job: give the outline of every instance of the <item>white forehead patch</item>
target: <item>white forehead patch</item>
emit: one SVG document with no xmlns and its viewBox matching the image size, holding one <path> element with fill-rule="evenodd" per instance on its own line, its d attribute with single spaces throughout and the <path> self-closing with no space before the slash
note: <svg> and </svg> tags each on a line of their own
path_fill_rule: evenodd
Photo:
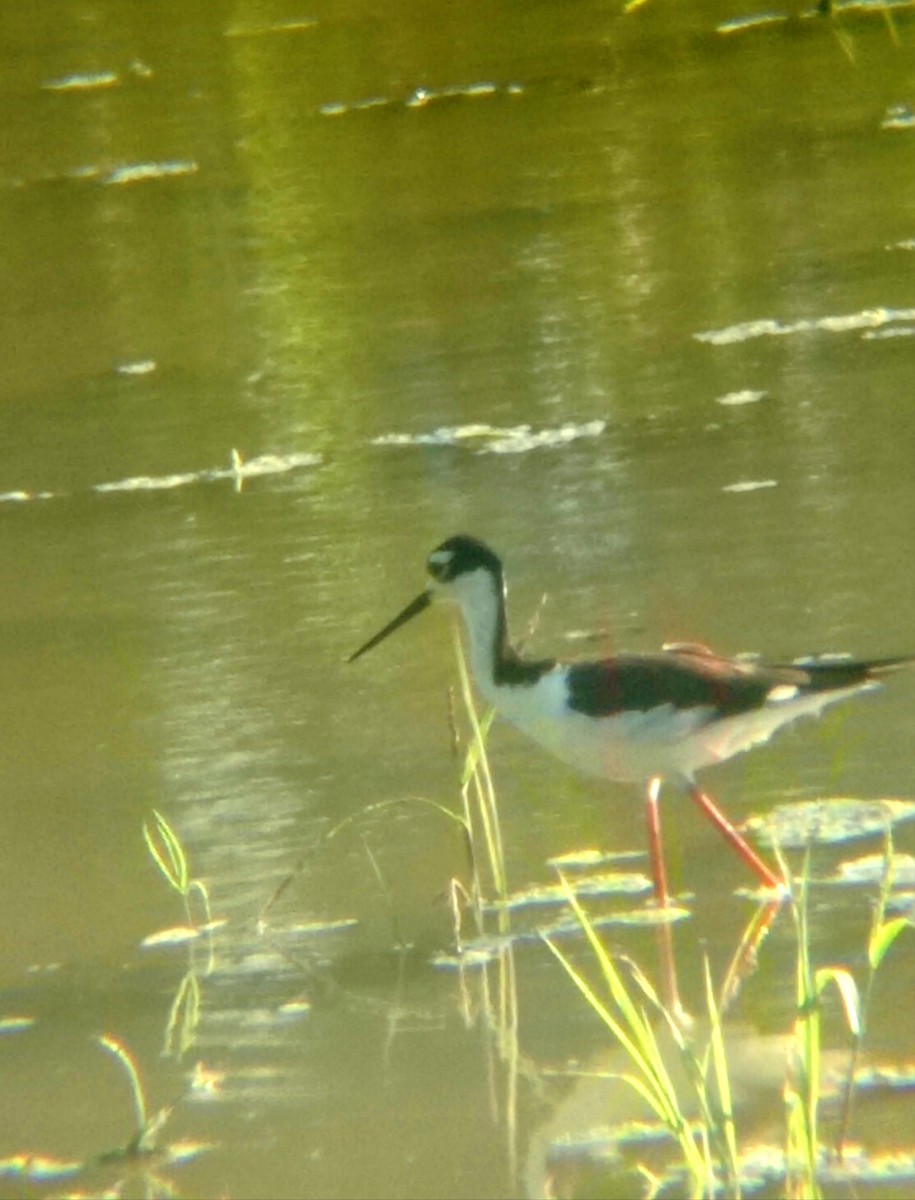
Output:
<svg viewBox="0 0 915 1200">
<path fill-rule="evenodd" d="M 429 556 L 429 561 L 431 564 L 444 566 L 450 563 L 454 556 L 453 552 L 448 550 L 438 550 L 433 552 Z"/>
<path fill-rule="evenodd" d="M 799 694 L 799 690 L 796 686 L 788 685 L 777 685 L 768 692 L 767 697 L 767 701 L 775 703 L 781 703 L 794 698 Z"/>
</svg>

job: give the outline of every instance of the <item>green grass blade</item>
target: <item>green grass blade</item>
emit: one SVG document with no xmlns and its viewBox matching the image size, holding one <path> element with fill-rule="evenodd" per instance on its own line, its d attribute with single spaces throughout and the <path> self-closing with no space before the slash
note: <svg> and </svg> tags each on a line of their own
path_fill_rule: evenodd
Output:
<svg viewBox="0 0 915 1200">
<path fill-rule="evenodd" d="M 471 727 L 473 736 L 467 762 L 473 757 L 473 768 L 469 773 L 465 768 L 465 776 L 478 778 L 479 808 L 490 867 L 497 896 L 504 900 L 507 894 L 505 862 L 495 789 L 492 779 L 485 747 L 485 738 L 492 716 L 492 712 L 481 722 L 476 711 L 468 670 L 459 632 L 455 629 L 454 635 L 462 697 Z"/>
<path fill-rule="evenodd" d="M 733 1103 L 722 1023 L 713 985 L 709 961 L 707 955 L 704 960 L 705 974 L 706 998 L 711 1027 L 710 1042 L 711 1061 L 716 1083 L 729 1163 L 729 1173 L 735 1185 L 735 1200 L 739 1200 L 740 1195 L 739 1172 L 739 1156 L 733 1110 Z"/>
<path fill-rule="evenodd" d="M 94 1040 L 121 1065 L 129 1081 L 134 1108 L 137 1130 L 142 1131 L 147 1125 L 147 1109 L 139 1072 L 131 1054 L 125 1045 L 111 1035 L 104 1034 L 95 1036 Z"/>
<path fill-rule="evenodd" d="M 854 1036 L 859 1036 L 861 1031 L 860 1008 L 860 998 L 858 988 L 852 975 L 845 968 L 826 967 L 816 970 L 814 978 L 814 986 L 817 999 L 821 996 L 829 984 L 833 983 L 839 991 L 849 1029 Z"/>
<path fill-rule="evenodd" d="M 588 982 L 567 957 L 545 933 L 540 935 L 547 946 L 566 971 L 591 1008 L 619 1042 L 636 1067 L 649 1078 L 653 1077 L 651 1071 L 636 1042 L 597 995 Z M 650 1101 L 653 1110 L 663 1122 L 670 1124 L 672 1114 L 663 1107 L 656 1097 Z"/>
<path fill-rule="evenodd" d="M 179 840 L 165 817 L 157 810 L 153 810 L 155 825 L 155 834 L 144 821 L 143 836 L 149 851 L 160 871 L 172 887 L 183 895 L 187 893 L 188 871 L 186 856 Z"/>
<path fill-rule="evenodd" d="M 879 922 L 871 933 L 868 946 L 868 959 L 871 969 L 876 972 L 888 951 L 905 927 L 915 927 L 911 919 L 907 917 L 898 917 L 885 922 Z"/>
<path fill-rule="evenodd" d="M 559 872 L 561 886 L 597 960 L 602 977 L 619 1012 L 620 1021 L 613 1019 L 614 1033 L 654 1093 L 663 1114 L 662 1118 L 679 1136 L 684 1124 L 676 1091 L 663 1060 L 652 1029 L 642 1010 L 635 1004 L 617 967 L 564 875 Z M 596 997 L 596 1001 L 604 1011 L 609 1011 Z"/>
</svg>

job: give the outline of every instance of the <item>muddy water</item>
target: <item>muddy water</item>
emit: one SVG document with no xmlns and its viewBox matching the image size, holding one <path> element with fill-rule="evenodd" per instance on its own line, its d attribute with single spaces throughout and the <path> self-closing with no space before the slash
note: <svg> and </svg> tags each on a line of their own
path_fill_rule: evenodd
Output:
<svg viewBox="0 0 915 1200">
<path fill-rule="evenodd" d="M 425 802 L 460 808 L 446 693 L 456 674 L 447 620 L 435 612 L 350 669 L 341 660 L 418 590 L 427 550 L 458 529 L 484 536 L 505 556 L 518 629 L 542 606 L 532 649 L 571 655 L 685 639 L 783 657 L 823 649 L 881 655 L 914 648 L 915 462 L 911 17 L 843 10 L 834 23 L 799 17 L 735 27 L 736 8 L 649 5 L 625 18 L 605 5 L 497 7 L 485 15 L 426 6 L 70 3 L 3 11 L 0 174 L 0 541 L 3 557 L 0 722 L 0 1019 L 0 1191 L 102 1189 L 126 1173 L 126 1194 L 447 1196 L 537 1194 L 559 1173 L 553 1141 L 631 1112 L 566 1072 L 613 1056 L 606 1037 L 535 933 L 562 916 L 538 891 L 556 880 L 549 858 L 583 850 L 632 855 L 609 866 L 643 875 L 641 804 L 629 791 L 581 781 L 498 725 L 490 738 L 511 890 L 534 889 L 513 916 L 514 955 L 487 944 L 488 969 L 457 970 L 447 882 L 468 872 L 457 825 Z M 736 818 L 826 796 L 912 798 L 913 679 L 899 676 L 886 691 L 710 775 L 708 784 Z M 733 894 L 745 875 L 675 795 L 664 807 L 670 874 L 692 913 L 675 931 L 684 1000 L 701 1004 L 703 946 L 721 976 L 753 908 Z M 758 1070 L 793 1015 L 792 927 L 781 917 L 734 1009 L 746 1134 L 780 1139 L 779 1085 Z M 219 924 L 208 944 L 141 943 L 189 918 L 143 844 L 155 809 L 175 828 Z M 124 1059 L 130 1053 L 151 1111 L 174 1104 L 153 1160 L 106 1163 L 68 1182 L 24 1182 L 26 1151 L 74 1163 L 126 1143 L 137 1126 Z M 814 953 L 860 970 L 874 885 L 842 880 L 813 893 Z M 873 994 L 872 1045 L 878 1061 L 911 1060 L 912 951 L 900 941 Z M 912 1143 L 912 1107 L 884 1090 L 860 1106 L 858 1133 L 874 1151 Z M 817 846 L 816 875 L 880 849 L 880 819 L 865 837 Z M 654 932 L 614 923 L 606 937 L 656 971 Z M 602 917 L 645 907 L 637 887 L 591 899 Z M 912 826 L 899 822 L 897 851 L 912 852 Z M 842 1046 L 837 1006 L 828 1036 Z"/>
</svg>

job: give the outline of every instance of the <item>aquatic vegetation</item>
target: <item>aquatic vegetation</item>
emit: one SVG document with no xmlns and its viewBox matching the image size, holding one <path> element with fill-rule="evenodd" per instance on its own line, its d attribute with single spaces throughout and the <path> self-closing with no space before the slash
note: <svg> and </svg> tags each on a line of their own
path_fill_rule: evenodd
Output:
<svg viewBox="0 0 915 1200">
<path fill-rule="evenodd" d="M 625 1052 L 632 1069 L 617 1076 L 645 1102 L 659 1125 L 678 1146 L 689 1182 L 690 1196 L 711 1195 L 718 1191 L 718 1174 L 722 1169 L 731 1183 L 739 1176 L 737 1148 L 730 1095 L 730 1086 L 719 1010 L 706 963 L 706 997 L 712 1032 L 705 1047 L 697 1053 L 677 1013 L 662 1004 L 650 982 L 633 961 L 619 958 L 607 950 L 573 889 L 567 887 L 567 899 L 598 965 L 602 989 L 596 988 L 547 933 L 543 939 L 589 1005 Z M 698 1120 L 689 1117 L 687 1108 L 660 1046 L 654 1023 L 659 1016 L 688 1068 L 693 1098 L 701 1114 Z"/>
<path fill-rule="evenodd" d="M 172 1002 L 166 1025 L 163 1054 L 180 1059 L 193 1046 L 200 1017 L 201 997 L 198 965 L 195 956 L 195 942 L 202 936 L 206 936 L 208 953 L 204 974 L 211 974 L 215 964 L 215 952 L 212 934 L 225 922 L 213 920 L 208 890 L 202 880 L 191 876 L 186 852 L 176 832 L 162 813 L 154 809 L 152 823 L 143 822 L 143 836 L 150 856 L 167 883 L 181 896 L 187 923 L 148 935 L 141 944 L 143 948 L 188 945 L 188 964 Z M 194 909 L 199 905 L 204 919 L 202 923 L 196 919 Z"/>
<path fill-rule="evenodd" d="M 207 923 L 213 921 L 207 888 L 202 881 L 190 876 L 186 852 L 176 833 L 162 813 L 153 810 L 153 824 L 143 823 L 143 835 L 151 857 L 170 886 L 182 896 L 188 924 L 192 929 L 196 927 L 192 911 L 194 896 L 202 904 Z"/>
<path fill-rule="evenodd" d="M 177 1194 L 173 1181 L 164 1172 L 193 1160 L 212 1147 L 196 1140 L 166 1138 L 166 1129 L 180 1101 L 218 1087 L 218 1077 L 199 1063 L 174 1100 L 151 1111 L 139 1061 L 124 1039 L 110 1032 L 93 1035 L 92 1042 L 119 1066 L 127 1082 L 132 1114 L 130 1135 L 125 1143 L 75 1159 L 20 1150 L 0 1160 L 0 1182 L 8 1180 L 28 1191 L 78 1184 L 86 1190 L 66 1192 L 70 1195 L 93 1196 L 135 1194 L 151 1197 L 170 1197 Z M 207 887 L 191 874 L 187 855 L 178 835 L 163 814 L 155 810 L 152 821 L 143 825 L 143 836 L 154 863 L 171 888 L 181 895 L 187 924 L 158 932 L 142 940 L 143 948 L 188 944 L 190 959 L 167 1016 L 163 1056 L 180 1059 L 194 1041 L 200 1014 L 200 986 L 194 957 L 196 940 L 205 935 L 209 943 L 209 970 L 213 966 L 212 931 L 224 922 L 213 921 Z M 0 1020 L 0 1034 L 12 1037 L 34 1036 L 42 1022 L 31 1016 L 9 1015 Z"/>
<path fill-rule="evenodd" d="M 165 1141 L 163 1134 L 174 1111 L 174 1104 L 167 1104 L 150 1114 L 140 1068 L 130 1048 L 120 1039 L 109 1033 L 94 1036 L 93 1041 L 122 1069 L 128 1084 L 133 1112 L 133 1132 L 125 1144 L 85 1157 L 65 1159 L 40 1153 L 19 1152 L 0 1160 L 0 1180 L 16 1181 L 31 1194 L 39 1188 L 65 1185 L 70 1189 L 77 1180 L 87 1189 L 78 1193 L 68 1189 L 66 1195 L 91 1197 L 136 1194 L 151 1198 L 176 1196 L 175 1184 L 161 1172 L 190 1162 L 211 1148 L 207 1143 L 190 1140 Z"/>
<path fill-rule="evenodd" d="M 732 1059 L 740 1052 L 722 1017 L 735 991 L 728 981 L 717 995 L 705 961 L 705 1013 L 701 1024 L 684 1021 L 671 1005 L 662 1001 L 637 964 L 607 948 L 580 899 L 561 875 L 569 908 L 588 944 L 598 972 L 596 983 L 545 931 L 544 941 L 628 1059 L 629 1069 L 606 1075 L 630 1087 L 647 1105 L 654 1122 L 614 1126 L 583 1138 L 577 1146 L 567 1140 L 555 1147 L 560 1158 L 601 1163 L 616 1175 L 637 1170 L 648 1182 L 645 1195 L 742 1196 L 773 1185 L 786 1197 L 815 1200 L 827 1185 L 865 1183 L 915 1178 L 915 1155 L 909 1146 L 891 1154 L 870 1154 L 848 1142 L 856 1083 L 872 1085 L 871 1072 L 858 1072 L 875 977 L 892 945 L 913 920 L 905 916 L 888 916 L 896 857 L 888 831 L 880 889 L 868 938 L 866 977 L 862 986 L 848 967 L 813 963 L 809 923 L 810 854 L 807 850 L 800 875 L 794 878 L 782 854 L 779 861 L 792 892 L 791 913 L 795 931 L 795 1019 L 784 1045 L 785 1144 L 780 1148 L 739 1141 L 731 1096 Z M 821 1025 L 824 996 L 833 989 L 838 994 L 850 1041 L 848 1065 L 838 1082 L 827 1078 Z M 841 1096 L 841 1109 L 835 1146 L 828 1146 L 819 1128 L 823 1101 Z M 653 1170 L 639 1157 L 646 1146 L 653 1152 L 664 1144 L 677 1146 L 676 1158 Z M 837 1054 L 827 1054 L 834 1068 Z"/>
</svg>

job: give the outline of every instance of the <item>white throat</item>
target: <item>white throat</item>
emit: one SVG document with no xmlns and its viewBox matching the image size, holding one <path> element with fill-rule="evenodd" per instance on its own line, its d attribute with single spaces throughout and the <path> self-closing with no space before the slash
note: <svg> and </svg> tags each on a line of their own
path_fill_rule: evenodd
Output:
<svg viewBox="0 0 915 1200">
<path fill-rule="evenodd" d="M 468 654 L 471 672 L 478 687 L 488 701 L 494 704 L 496 697 L 495 668 L 497 657 L 502 650 L 501 640 L 504 635 L 502 609 L 504 601 L 498 590 L 497 582 L 490 572 L 480 569 L 457 577 L 448 588 L 447 597 L 459 606 L 467 635 Z"/>
</svg>

